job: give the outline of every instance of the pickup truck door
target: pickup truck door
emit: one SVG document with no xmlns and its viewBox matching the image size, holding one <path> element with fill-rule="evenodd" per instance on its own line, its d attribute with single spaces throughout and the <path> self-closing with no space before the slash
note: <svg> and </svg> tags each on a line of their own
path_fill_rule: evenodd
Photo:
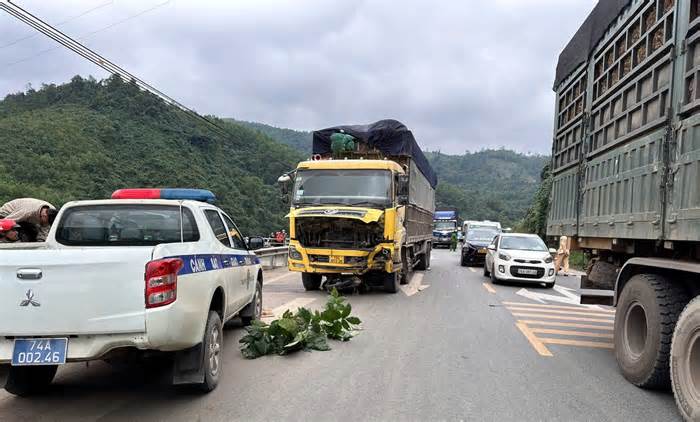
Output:
<svg viewBox="0 0 700 422">
<path fill-rule="evenodd" d="M 222 216 L 227 227 L 232 246 L 238 257 L 241 268 L 239 284 L 238 282 L 235 287 L 239 292 L 240 302 L 236 303 L 236 308 L 240 308 L 246 305 L 252 298 L 256 285 L 256 276 L 254 264 L 256 260 L 255 252 L 249 251 L 237 227 L 230 217 L 223 213 Z"/>
<path fill-rule="evenodd" d="M 214 272 L 216 276 L 221 278 L 226 291 L 226 319 L 239 310 L 239 304 L 243 299 L 243 290 L 241 281 L 244 276 L 245 266 L 241 265 L 241 261 L 237 252 L 232 246 L 231 239 L 225 224 L 219 211 L 213 208 L 205 208 L 204 211 L 205 216 L 217 240 L 213 246 L 213 250 L 207 253 L 217 255 L 221 262 L 223 269 Z"/>
</svg>

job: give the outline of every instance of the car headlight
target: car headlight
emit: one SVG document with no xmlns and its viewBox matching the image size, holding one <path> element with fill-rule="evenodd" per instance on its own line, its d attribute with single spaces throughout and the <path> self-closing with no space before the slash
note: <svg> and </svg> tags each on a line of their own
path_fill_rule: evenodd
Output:
<svg viewBox="0 0 700 422">
<path fill-rule="evenodd" d="M 288 254 L 290 259 L 297 260 L 302 260 L 303 258 L 301 253 L 297 250 L 295 246 L 290 246 L 289 249 Z"/>
<path fill-rule="evenodd" d="M 504 253 L 499 253 L 498 257 L 502 260 L 508 261 L 512 258 L 510 256 Z"/>
<path fill-rule="evenodd" d="M 553 261 L 553 257 L 549 256 L 548 255 L 545 259 L 544 257 L 544 262 L 547 263 L 552 263 Z"/>
</svg>

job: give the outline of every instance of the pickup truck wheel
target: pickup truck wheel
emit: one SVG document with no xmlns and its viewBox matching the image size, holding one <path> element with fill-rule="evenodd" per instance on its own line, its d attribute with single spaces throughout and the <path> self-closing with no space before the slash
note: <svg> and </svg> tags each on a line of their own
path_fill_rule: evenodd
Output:
<svg viewBox="0 0 700 422">
<path fill-rule="evenodd" d="M 247 326 L 251 325 L 252 321 L 260 319 L 262 315 L 263 297 L 262 286 L 259 280 L 256 284 L 256 289 L 252 301 L 240 312 L 241 320 L 243 326 Z"/>
<path fill-rule="evenodd" d="M 5 388 L 6 391 L 17 396 L 29 396 L 41 393 L 46 391 L 53 380 L 59 366 L 53 365 L 51 366 L 35 366 L 13 367 L 10 368 Z"/>
<path fill-rule="evenodd" d="M 670 385 L 669 359 L 672 336 L 679 315 L 688 301 L 688 296 L 680 287 L 667 281 L 664 277 L 654 274 L 638 274 L 631 278 L 623 288 L 616 310 L 614 330 L 614 344 L 616 359 L 623 375 L 630 382 L 642 388 L 669 389 Z"/>
<path fill-rule="evenodd" d="M 400 286 L 400 275 L 398 271 L 393 273 L 386 273 L 384 276 L 384 290 L 389 293 L 398 293 Z"/>
<path fill-rule="evenodd" d="M 203 351 L 204 381 L 198 385 L 199 389 L 205 392 L 213 391 L 217 387 L 222 371 L 222 361 L 223 333 L 221 320 L 219 314 L 210 310 L 206 326 L 203 343 Z"/>
<path fill-rule="evenodd" d="M 685 420 L 696 420 L 700 412 L 700 297 L 695 297 L 685 308 L 679 318 L 675 329 L 671 348 L 670 367 L 672 386 L 678 409 Z"/>
<path fill-rule="evenodd" d="M 310 291 L 319 290 L 321 285 L 322 279 L 322 275 L 313 273 L 302 273 L 302 282 L 304 287 L 306 291 Z"/>
</svg>

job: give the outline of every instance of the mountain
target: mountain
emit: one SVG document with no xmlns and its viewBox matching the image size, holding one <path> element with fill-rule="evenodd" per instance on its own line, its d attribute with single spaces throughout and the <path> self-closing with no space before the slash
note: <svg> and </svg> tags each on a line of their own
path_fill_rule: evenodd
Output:
<svg viewBox="0 0 700 422">
<path fill-rule="evenodd" d="M 286 227 L 286 206 L 280 201 L 275 183 L 279 175 L 293 168 L 305 156 L 294 149 L 273 140 L 261 133 L 240 125 L 212 117 L 208 119 L 227 129 L 222 131 L 171 106 L 149 93 L 142 91 L 135 85 L 114 77 L 101 81 L 75 76 L 70 83 L 59 85 L 45 85 L 40 89 L 6 96 L 0 103 L 0 203 L 19 197 L 35 197 L 47 200 L 58 206 L 70 200 L 108 198 L 113 190 L 128 187 L 194 187 L 210 189 L 219 197 L 218 204 L 233 217 L 245 234 L 264 234 Z"/>
<path fill-rule="evenodd" d="M 281 143 L 289 146 L 303 153 L 305 157 L 309 157 L 311 155 L 312 143 L 312 132 L 300 131 L 289 129 L 276 127 L 261 123 L 254 122 L 240 121 L 233 119 L 223 119 L 249 128 L 269 137 Z"/>
</svg>

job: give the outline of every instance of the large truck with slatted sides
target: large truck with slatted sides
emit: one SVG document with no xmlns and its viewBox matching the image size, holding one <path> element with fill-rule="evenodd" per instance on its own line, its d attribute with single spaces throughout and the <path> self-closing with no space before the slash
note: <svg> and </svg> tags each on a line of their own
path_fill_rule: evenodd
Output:
<svg viewBox="0 0 700 422">
<path fill-rule="evenodd" d="M 288 269 L 300 273 L 305 289 L 379 287 L 390 293 L 398 292 L 400 284 L 406 284 L 410 270 L 426 270 L 430 264 L 433 219 L 437 178 L 411 132 L 405 125 L 395 120 L 383 120 L 367 125 L 338 126 L 313 132 L 313 156 L 311 160 L 301 162 L 294 171 L 279 178 L 283 193 L 291 197 L 290 213 Z"/>
<path fill-rule="evenodd" d="M 582 302 L 615 305 L 614 350 L 622 376 L 642 388 L 672 388 L 682 417 L 692 421 L 700 412 L 700 89 L 700 0 L 600 0 L 559 56 L 554 87 L 556 94 L 552 163 L 553 184 L 547 228 L 548 237 L 569 236 L 573 250 L 581 249 L 589 260 L 586 273 L 581 282 Z"/>
</svg>

